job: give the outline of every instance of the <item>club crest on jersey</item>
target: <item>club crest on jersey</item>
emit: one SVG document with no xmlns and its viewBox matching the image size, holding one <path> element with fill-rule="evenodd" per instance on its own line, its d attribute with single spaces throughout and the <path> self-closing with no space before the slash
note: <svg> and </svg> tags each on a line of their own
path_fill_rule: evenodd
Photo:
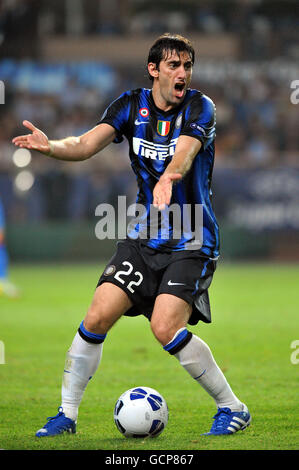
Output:
<svg viewBox="0 0 299 470">
<path fill-rule="evenodd" d="M 157 125 L 157 131 L 159 135 L 164 136 L 168 135 L 170 128 L 171 121 L 166 121 L 158 120 Z"/>
</svg>

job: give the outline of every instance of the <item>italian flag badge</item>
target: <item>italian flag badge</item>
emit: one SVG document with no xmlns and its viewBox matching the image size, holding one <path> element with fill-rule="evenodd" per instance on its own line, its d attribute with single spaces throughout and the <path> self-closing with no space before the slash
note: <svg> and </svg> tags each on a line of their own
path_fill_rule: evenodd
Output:
<svg viewBox="0 0 299 470">
<path fill-rule="evenodd" d="M 170 128 L 170 121 L 164 121 L 158 120 L 157 127 L 157 131 L 159 135 L 164 136 L 168 135 Z"/>
</svg>

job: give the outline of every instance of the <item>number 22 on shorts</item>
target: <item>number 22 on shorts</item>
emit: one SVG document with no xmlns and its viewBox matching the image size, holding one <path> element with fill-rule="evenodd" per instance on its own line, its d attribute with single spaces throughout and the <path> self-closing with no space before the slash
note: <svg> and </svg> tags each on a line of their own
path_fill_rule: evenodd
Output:
<svg viewBox="0 0 299 470">
<path fill-rule="evenodd" d="M 125 284 L 127 279 L 123 279 L 123 277 L 128 276 L 132 273 L 133 269 L 134 269 L 132 264 L 128 261 L 125 261 L 121 263 L 123 266 L 127 266 L 127 270 L 120 270 L 115 273 L 114 278 L 118 280 L 121 284 Z M 131 280 L 126 287 L 132 293 L 136 292 L 135 291 L 132 286 L 139 286 L 143 280 L 143 276 L 139 271 L 135 271 L 134 274 L 137 279 L 135 280 Z"/>
</svg>

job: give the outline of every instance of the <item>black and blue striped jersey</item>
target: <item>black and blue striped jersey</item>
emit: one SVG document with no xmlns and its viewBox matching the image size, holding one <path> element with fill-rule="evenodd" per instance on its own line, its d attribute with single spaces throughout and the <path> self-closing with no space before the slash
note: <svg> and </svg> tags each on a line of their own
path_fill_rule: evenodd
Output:
<svg viewBox="0 0 299 470">
<path fill-rule="evenodd" d="M 200 91 L 188 89 L 182 103 L 174 109 L 165 112 L 156 107 L 150 89 L 139 88 L 122 94 L 105 111 L 99 123 L 108 123 L 115 128 L 117 135 L 114 142 L 119 143 L 126 137 L 128 141 L 131 166 L 137 178 L 138 191 L 136 201 L 137 219 L 128 231 L 128 238 L 134 238 L 139 234 L 140 243 L 161 251 L 199 250 L 200 254 L 214 258 L 219 256 L 219 234 L 218 225 L 211 205 L 211 181 L 214 162 L 215 118 L 215 107 L 213 101 Z M 193 161 L 191 168 L 184 177 L 173 185 L 171 204 L 165 211 L 153 211 L 153 189 L 173 157 L 178 139 L 180 135 L 190 136 L 200 140 L 203 146 Z M 182 216 L 178 223 L 176 208 Z M 197 237 L 201 228 L 201 238 Z"/>
</svg>

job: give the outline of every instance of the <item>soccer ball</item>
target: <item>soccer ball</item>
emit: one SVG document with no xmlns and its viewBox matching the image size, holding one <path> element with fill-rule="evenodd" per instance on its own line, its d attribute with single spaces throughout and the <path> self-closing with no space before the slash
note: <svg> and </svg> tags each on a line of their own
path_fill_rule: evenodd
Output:
<svg viewBox="0 0 299 470">
<path fill-rule="evenodd" d="M 117 401 L 114 410 L 114 421 L 119 431 L 126 437 L 140 438 L 147 437 L 155 437 L 162 433 L 168 421 L 168 408 L 165 400 L 155 389 L 142 386 L 134 388 L 128 390 L 121 395 Z"/>
</svg>

